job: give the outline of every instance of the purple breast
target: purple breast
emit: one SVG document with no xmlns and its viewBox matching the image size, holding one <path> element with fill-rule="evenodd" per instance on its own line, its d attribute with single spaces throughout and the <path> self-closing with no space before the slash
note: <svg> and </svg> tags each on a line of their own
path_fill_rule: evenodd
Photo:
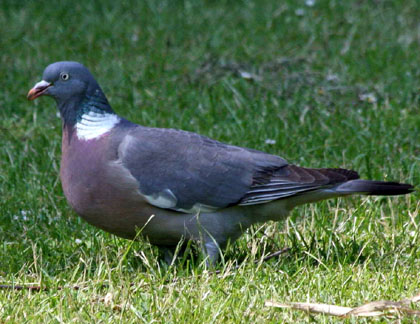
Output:
<svg viewBox="0 0 420 324">
<path fill-rule="evenodd" d="M 78 213 L 83 214 L 95 204 L 96 196 L 102 189 L 104 179 L 103 176 L 107 163 L 112 157 L 109 153 L 109 134 L 105 134 L 98 138 L 86 141 L 78 139 L 75 132 L 70 133 L 64 130 L 62 141 L 62 155 L 60 173 L 61 180 L 64 193 L 69 203 Z"/>
</svg>

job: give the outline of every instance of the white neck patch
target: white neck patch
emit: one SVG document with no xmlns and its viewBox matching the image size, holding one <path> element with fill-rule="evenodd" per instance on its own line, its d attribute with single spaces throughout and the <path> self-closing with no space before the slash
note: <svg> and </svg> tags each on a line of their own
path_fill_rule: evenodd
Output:
<svg viewBox="0 0 420 324">
<path fill-rule="evenodd" d="M 75 124 L 76 133 L 79 140 L 89 140 L 97 138 L 106 133 L 110 131 L 120 120 L 120 119 L 117 115 L 108 113 L 97 113 L 92 111 L 82 115 L 81 120 Z"/>
</svg>

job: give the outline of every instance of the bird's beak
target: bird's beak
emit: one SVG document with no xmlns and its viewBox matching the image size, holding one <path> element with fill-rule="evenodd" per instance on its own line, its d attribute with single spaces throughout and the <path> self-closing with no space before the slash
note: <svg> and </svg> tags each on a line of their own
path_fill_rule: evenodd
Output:
<svg viewBox="0 0 420 324">
<path fill-rule="evenodd" d="M 35 84 L 35 86 L 28 92 L 27 97 L 28 100 L 33 100 L 40 96 L 44 94 L 47 89 L 51 86 L 52 86 L 52 83 L 50 83 L 44 80 L 41 81 Z"/>
</svg>

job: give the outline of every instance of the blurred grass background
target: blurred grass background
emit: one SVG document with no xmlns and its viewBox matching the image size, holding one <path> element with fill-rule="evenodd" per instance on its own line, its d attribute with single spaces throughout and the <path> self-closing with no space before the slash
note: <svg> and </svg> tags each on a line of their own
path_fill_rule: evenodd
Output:
<svg viewBox="0 0 420 324">
<path fill-rule="evenodd" d="M 120 115 L 143 125 L 190 130 L 226 142 L 279 154 L 295 164 L 311 167 L 343 167 L 358 170 L 362 177 L 406 182 L 418 184 L 420 179 L 420 65 L 420 7 L 418 1 L 272 1 L 126 1 L 122 3 L 107 0 L 86 2 L 62 1 L 18 1 L 2 0 L 0 6 L 0 199 L 0 283 L 39 284 L 52 288 L 48 292 L 2 291 L 0 295 L 0 323 L 145 322 L 173 323 L 234 322 L 330 322 L 331 318 L 266 308 L 263 303 L 269 299 L 280 301 L 312 301 L 352 306 L 376 299 L 403 299 L 419 290 L 419 193 L 399 198 L 355 198 L 325 202 L 296 209 L 287 222 L 254 227 L 226 252 L 221 276 L 211 275 L 196 260 L 188 258 L 169 268 L 159 263 L 156 250 L 144 242 L 132 242 L 116 238 L 90 226 L 75 215 L 65 201 L 58 176 L 60 155 L 61 124 L 53 101 L 43 98 L 33 103 L 26 102 L 26 92 L 39 80 L 46 65 L 59 60 L 78 60 L 88 67 L 100 83 L 113 107 Z M 286 256 L 257 266 L 251 262 L 285 246 L 293 248 Z M 70 288 L 55 290 L 55 287 L 83 287 L 77 291 Z M 238 270 L 229 269 L 237 261 L 241 264 Z"/>
</svg>

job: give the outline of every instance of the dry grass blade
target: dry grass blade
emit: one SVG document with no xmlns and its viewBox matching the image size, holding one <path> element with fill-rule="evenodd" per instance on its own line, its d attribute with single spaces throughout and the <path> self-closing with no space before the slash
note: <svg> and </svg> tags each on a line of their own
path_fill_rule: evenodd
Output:
<svg viewBox="0 0 420 324">
<path fill-rule="evenodd" d="M 280 308 L 289 308 L 306 311 L 310 313 L 318 313 L 336 316 L 342 316 L 353 310 L 352 308 L 326 304 L 306 303 L 300 303 L 298 302 L 294 303 L 290 303 L 284 304 L 271 301 L 267 301 L 264 306 L 268 306 Z"/>
<path fill-rule="evenodd" d="M 412 303 L 420 302 L 420 294 L 413 297 L 396 302 L 392 301 L 375 301 L 353 308 L 327 304 L 311 303 L 302 303 L 298 302 L 290 303 L 279 303 L 271 301 L 268 301 L 264 304 L 267 306 L 281 308 L 288 308 L 300 310 L 303 310 L 310 313 L 319 313 L 327 315 L 347 317 L 350 316 L 366 317 L 383 316 L 388 316 L 393 314 L 402 315 L 420 316 L 420 311 L 407 307 Z"/>
<path fill-rule="evenodd" d="M 420 311 L 414 310 L 406 306 L 402 302 L 382 301 L 376 301 L 354 308 L 344 316 L 354 315 L 355 316 L 362 316 L 366 317 L 388 315 L 392 313 L 398 313 L 410 315 L 415 315 L 420 316 Z"/>
</svg>

